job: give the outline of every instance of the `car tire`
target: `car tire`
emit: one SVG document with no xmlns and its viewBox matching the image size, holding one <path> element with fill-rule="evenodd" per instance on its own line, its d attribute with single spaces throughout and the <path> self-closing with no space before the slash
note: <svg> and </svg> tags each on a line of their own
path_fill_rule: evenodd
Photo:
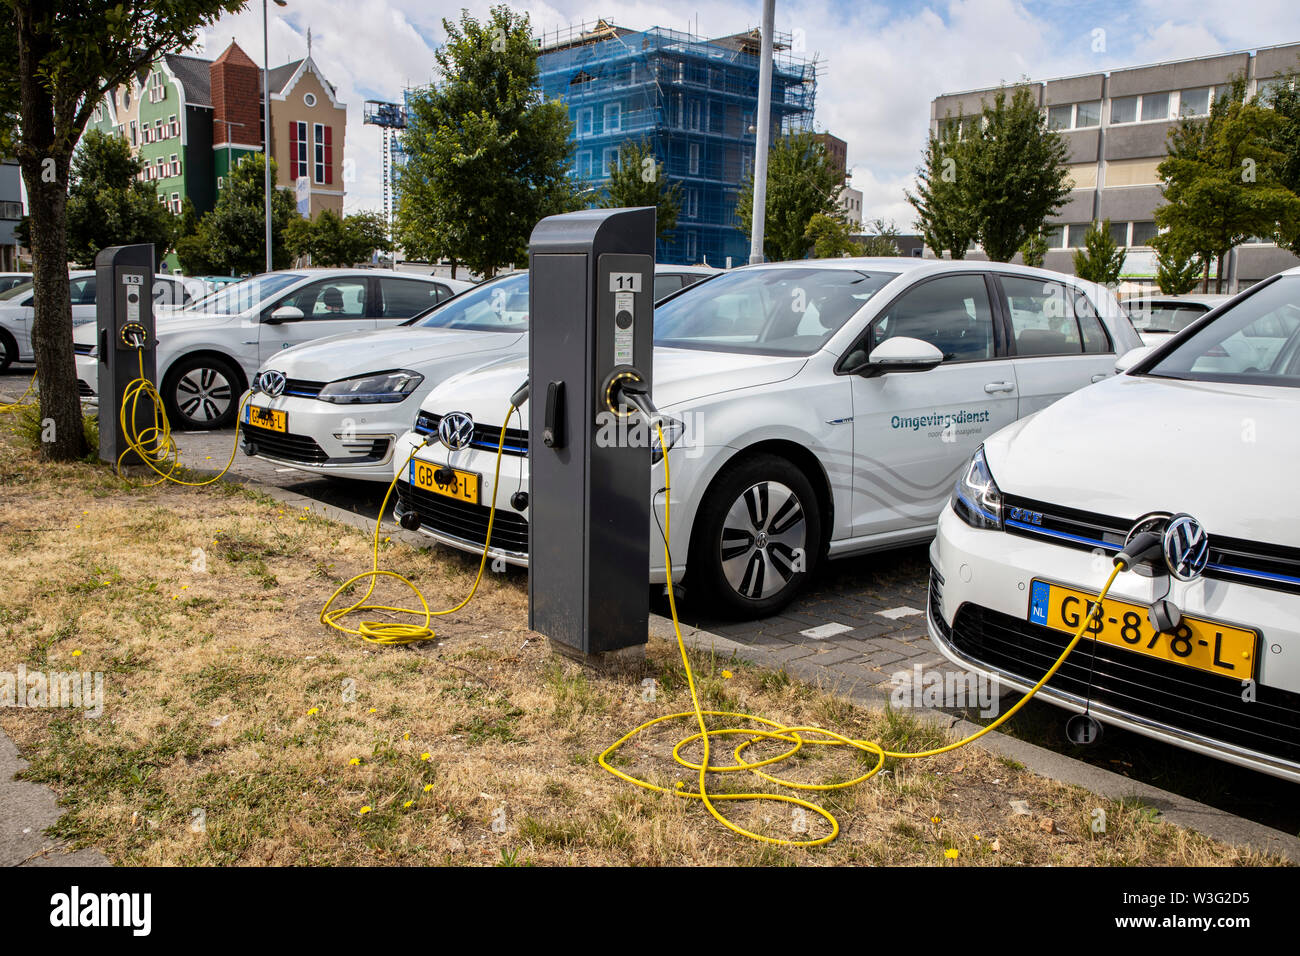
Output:
<svg viewBox="0 0 1300 956">
<path fill-rule="evenodd" d="M 219 356 L 199 355 L 181 359 L 169 371 L 164 384 L 163 396 L 170 425 L 176 431 L 217 430 L 234 424 L 239 398 L 244 389 L 242 375 L 234 363 Z"/>
<path fill-rule="evenodd" d="M 688 565 L 692 588 L 704 591 L 704 599 L 730 618 L 749 619 L 775 614 L 795 597 L 815 568 L 821 549 L 821 518 L 819 501 L 807 476 L 789 460 L 772 454 L 758 454 L 727 467 L 712 483 L 696 516 Z"/>
<path fill-rule="evenodd" d="M 17 343 L 9 333 L 0 328 L 0 372 L 7 371 L 12 364 L 18 360 L 18 352 Z"/>
</svg>

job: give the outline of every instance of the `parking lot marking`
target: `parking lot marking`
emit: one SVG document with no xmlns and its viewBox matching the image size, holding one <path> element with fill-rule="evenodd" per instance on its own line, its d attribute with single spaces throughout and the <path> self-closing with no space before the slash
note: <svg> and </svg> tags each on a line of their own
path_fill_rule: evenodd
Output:
<svg viewBox="0 0 1300 956">
<path fill-rule="evenodd" d="M 803 636 L 816 640 L 821 640 L 853 630 L 853 627 L 843 624 L 835 622 L 829 623 L 806 629 L 798 632 Z"/>
<path fill-rule="evenodd" d="M 922 614 L 922 610 L 906 606 L 902 606 L 877 612 L 881 616 L 883 616 L 891 620 L 897 620 L 903 617 Z"/>
</svg>

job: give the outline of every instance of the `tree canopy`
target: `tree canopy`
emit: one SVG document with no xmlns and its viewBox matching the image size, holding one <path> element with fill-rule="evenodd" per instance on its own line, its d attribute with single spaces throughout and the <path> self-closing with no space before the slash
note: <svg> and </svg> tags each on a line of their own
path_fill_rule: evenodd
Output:
<svg viewBox="0 0 1300 956">
<path fill-rule="evenodd" d="M 835 220 L 843 219 L 838 200 L 844 186 L 842 174 L 829 158 L 824 147 L 807 133 L 797 133 L 777 139 L 769 151 L 765 210 L 764 255 L 769 262 L 804 258 L 813 244 L 807 233 L 814 217 L 819 214 Z M 754 182 L 752 173 L 740 189 L 737 201 L 737 217 L 742 231 L 751 235 Z"/>
<path fill-rule="evenodd" d="M 653 149 L 648 140 L 628 140 L 621 143 L 617 161 L 610 163 L 609 180 L 599 202 L 600 208 L 632 208 L 650 206 L 656 207 L 656 235 L 662 241 L 675 228 L 680 207 L 681 185 L 669 183 L 664 173 L 664 166 L 655 157 Z"/>
</svg>

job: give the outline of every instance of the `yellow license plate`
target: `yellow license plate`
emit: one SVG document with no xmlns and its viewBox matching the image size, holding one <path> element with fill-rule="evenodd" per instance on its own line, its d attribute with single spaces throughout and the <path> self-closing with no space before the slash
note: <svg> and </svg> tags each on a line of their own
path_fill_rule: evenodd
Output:
<svg viewBox="0 0 1300 956">
<path fill-rule="evenodd" d="M 250 406 L 248 412 L 248 424 L 273 431 L 283 433 L 287 433 L 287 415 L 286 411 Z"/>
<path fill-rule="evenodd" d="M 1100 619 L 1091 626 L 1086 634 L 1103 643 L 1179 664 L 1241 680 L 1254 678 L 1258 635 L 1256 631 L 1185 616 L 1172 633 L 1157 632 L 1148 619 L 1146 607 L 1108 598 L 1104 602 Z M 1029 617 L 1031 621 L 1073 635 L 1086 617 L 1097 595 L 1037 580 L 1032 583 Z"/>
<path fill-rule="evenodd" d="M 410 482 L 414 487 L 477 505 L 479 501 L 479 475 L 448 468 L 412 459 L 410 463 Z M 439 481 L 439 470 L 451 473 L 442 475 L 443 481 Z"/>
</svg>

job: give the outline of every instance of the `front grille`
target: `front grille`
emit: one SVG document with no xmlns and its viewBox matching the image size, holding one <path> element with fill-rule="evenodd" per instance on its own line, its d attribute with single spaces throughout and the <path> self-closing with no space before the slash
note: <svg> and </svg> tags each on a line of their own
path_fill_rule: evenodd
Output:
<svg viewBox="0 0 1300 956">
<path fill-rule="evenodd" d="M 489 426 L 476 423 L 470 447 L 487 450 L 493 452 L 497 450 L 500 439 L 500 426 Z M 527 457 L 529 448 L 528 431 L 521 429 L 507 428 L 502 453 L 518 457 Z M 418 414 L 414 429 L 418 433 L 436 437 L 442 415 L 422 411 Z"/>
<path fill-rule="evenodd" d="M 1254 701 L 1244 701 L 1242 682 L 1085 639 L 1070 655 L 1046 687 L 1083 698 L 1088 696 L 1089 667 L 1093 667 L 1091 700 L 1143 720 L 1257 752 L 1300 765 L 1300 694 L 1256 684 Z M 1071 635 L 973 604 L 964 604 L 957 612 L 948 640 L 963 656 L 1031 684 L 1037 682 L 1069 643 Z"/>
<path fill-rule="evenodd" d="M 1004 497 L 1005 529 L 1010 534 L 1051 541 L 1062 546 L 1085 550 L 1099 549 L 1112 554 L 1122 549 L 1126 537 L 1136 520 L 1111 517 L 1008 495 Z M 1300 594 L 1300 549 L 1215 535 L 1211 531 L 1209 560 L 1204 577 Z M 1015 507 L 1029 513 L 1024 520 L 1014 520 L 1010 516 Z"/>
<path fill-rule="evenodd" d="M 314 464 L 359 464 L 384 460 L 388 452 L 389 440 L 381 438 L 372 440 L 344 443 L 351 453 L 346 457 L 330 458 L 314 439 L 310 437 L 277 432 L 249 424 L 244 423 L 241 427 L 247 439 L 257 444 L 259 454 L 282 460 Z"/>
<path fill-rule="evenodd" d="M 951 630 L 944 619 L 942 604 L 942 592 L 944 580 L 936 568 L 931 566 L 930 573 L 928 595 L 929 613 L 932 620 L 942 636 L 946 639 L 950 636 Z"/>
<path fill-rule="evenodd" d="M 485 541 L 490 507 L 468 503 L 416 488 L 404 481 L 398 481 L 397 486 L 399 505 L 403 511 L 413 511 L 420 517 L 422 525 L 432 531 L 482 547 Z M 528 551 L 528 521 L 508 507 L 498 506 L 492 530 L 492 546 L 507 551 L 526 555 Z"/>
<path fill-rule="evenodd" d="M 82 380 L 78 379 L 77 384 L 77 388 L 79 396 L 84 397 L 94 397 L 96 393 L 87 383 Z"/>
<path fill-rule="evenodd" d="M 94 343 L 74 343 L 74 353 L 77 355 L 87 356 L 91 355 L 96 347 Z"/>
<path fill-rule="evenodd" d="M 311 398 L 316 398 L 327 383 L 289 378 L 286 381 L 283 394 L 287 396 Z"/>
</svg>

